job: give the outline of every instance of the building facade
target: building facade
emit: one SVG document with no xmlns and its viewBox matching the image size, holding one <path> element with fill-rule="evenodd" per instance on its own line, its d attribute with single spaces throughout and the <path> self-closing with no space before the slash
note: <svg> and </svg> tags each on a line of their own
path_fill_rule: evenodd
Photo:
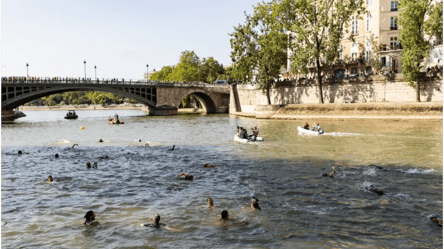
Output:
<svg viewBox="0 0 444 249">
<path fill-rule="evenodd" d="M 334 77 L 351 76 L 367 74 L 392 73 L 402 73 L 401 64 L 400 66 L 402 46 L 399 42 L 399 31 L 402 27 L 399 26 L 397 21 L 399 16 L 398 0 L 365 0 L 365 6 L 368 12 L 360 16 L 352 16 L 351 22 L 347 28 L 344 28 L 343 38 L 339 50 L 339 58 L 342 62 L 333 67 Z M 429 66 L 442 66 L 442 41 L 436 39 L 432 41 L 433 45 L 430 56 L 425 62 L 425 69 Z M 372 66 L 371 59 L 377 60 L 381 63 L 382 68 L 377 69 Z M 288 60 L 287 71 L 290 71 L 290 60 Z M 349 39 L 352 34 L 355 38 L 355 42 Z"/>
</svg>

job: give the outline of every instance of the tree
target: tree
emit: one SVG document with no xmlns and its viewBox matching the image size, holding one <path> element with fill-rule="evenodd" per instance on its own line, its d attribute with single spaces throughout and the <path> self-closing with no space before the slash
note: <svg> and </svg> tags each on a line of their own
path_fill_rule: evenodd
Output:
<svg viewBox="0 0 444 249">
<path fill-rule="evenodd" d="M 159 81 L 166 81 L 168 80 L 170 75 L 173 70 L 174 67 L 168 66 L 163 66 L 161 70 L 154 73 L 150 76 L 150 80 Z"/>
<path fill-rule="evenodd" d="M 200 79 L 205 79 L 203 80 L 210 83 L 217 79 L 219 75 L 223 74 L 224 70 L 222 65 L 218 63 L 219 62 L 212 57 L 207 57 L 209 58 L 203 58 L 201 62 L 199 64 L 199 73 Z"/>
<path fill-rule="evenodd" d="M 364 13 L 365 9 L 363 5 L 364 0 L 275 0 L 273 5 L 273 15 L 278 20 L 277 24 L 290 31 L 290 49 L 293 53 L 292 58 L 292 70 L 308 73 L 310 67 L 314 67 L 317 74 L 317 78 L 319 98 L 319 103 L 323 103 L 322 80 L 324 74 L 339 55 L 338 51 L 344 28 L 348 27 L 351 19 L 354 15 L 358 16 Z M 350 39 L 354 40 L 353 33 Z"/>
<path fill-rule="evenodd" d="M 436 38 L 442 40 L 442 35 L 443 18 L 442 9 L 443 7 L 442 2 L 438 2 L 434 5 L 432 0 L 401 0 L 399 4 L 400 8 L 400 14 L 399 23 L 402 27 L 399 32 L 400 43 L 401 43 L 403 47 L 401 59 L 401 66 L 403 70 L 404 79 L 410 82 L 411 87 L 416 86 L 416 101 L 420 102 L 420 76 L 421 63 L 428 57 L 430 50 L 430 43 L 431 39 Z"/>
<path fill-rule="evenodd" d="M 270 89 L 279 76 L 281 67 L 286 64 L 287 54 L 286 52 L 288 37 L 282 27 L 278 28 L 273 18 L 270 14 L 272 9 L 272 3 L 267 3 L 263 2 L 258 4 L 254 9 L 254 13 L 252 16 L 246 15 L 246 24 L 235 27 L 235 31 L 230 35 L 233 37 L 230 41 L 233 50 L 231 54 L 232 60 L 235 64 L 235 75 L 239 76 L 244 81 L 252 78 L 253 69 L 256 69 L 259 88 L 266 94 L 268 104 L 271 104 Z"/>
<path fill-rule="evenodd" d="M 168 80 L 175 81 L 196 81 L 198 77 L 198 70 L 199 58 L 195 53 L 194 51 L 188 51 L 186 50 L 181 53 L 180 59 L 178 64 L 174 68 L 169 76 Z"/>
</svg>

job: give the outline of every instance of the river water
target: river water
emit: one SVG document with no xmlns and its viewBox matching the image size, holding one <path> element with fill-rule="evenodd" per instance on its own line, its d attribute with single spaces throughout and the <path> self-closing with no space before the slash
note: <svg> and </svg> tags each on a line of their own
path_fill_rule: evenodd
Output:
<svg viewBox="0 0 444 249">
<path fill-rule="evenodd" d="M 162 248 L 166 247 L 185 248 L 207 247 L 224 248 L 350 248 L 442 248 L 442 229 L 431 222 L 427 217 L 434 213 L 442 220 L 442 121 L 320 120 L 326 134 L 321 136 L 298 136 L 297 126 L 314 120 L 260 120 L 220 115 L 157 117 L 148 117 L 138 110 L 78 111 L 79 120 L 64 120 L 65 111 L 26 111 L 26 117 L 2 126 L 2 248 L 118 248 Z M 233 140 L 237 125 L 249 128 L 258 126 L 264 142 L 237 144 Z M 161 222 L 182 232 L 140 227 L 140 223 L 150 223 L 154 214 L 160 214 Z M 96 227 L 82 226 L 83 217 L 88 210 L 93 210 L 100 224 Z M 248 212 L 251 194 L 257 196 L 262 211 Z M 230 226 L 224 226 L 217 222 L 222 210 L 229 210 Z M 109 125 L 107 119 L 117 111 L 125 125 Z M 182 180 L 176 176 L 184 171 L 195 176 L 193 181 Z M 207 198 L 213 198 L 216 207 L 213 211 L 205 208 Z M 334 178 L 321 176 L 323 172 L 331 173 L 333 165 L 337 169 Z M 98 169 L 86 169 L 86 162 L 98 162 Z M 382 196 L 368 190 L 370 184 L 384 192 Z M 54 184 L 44 181 L 50 174 L 54 177 Z M 204 163 L 215 164 L 216 168 L 203 168 Z M 74 149 L 70 149 L 73 143 L 79 144 Z M 151 147 L 144 147 L 146 140 Z M 97 143 L 101 137 L 105 142 Z M 169 150 L 174 144 L 175 150 Z"/>
</svg>

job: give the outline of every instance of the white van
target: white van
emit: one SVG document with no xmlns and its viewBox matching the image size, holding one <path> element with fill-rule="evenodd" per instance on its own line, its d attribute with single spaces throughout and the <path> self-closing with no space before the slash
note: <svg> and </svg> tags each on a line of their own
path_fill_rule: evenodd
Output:
<svg viewBox="0 0 444 249">
<path fill-rule="evenodd" d="M 214 84 L 227 84 L 228 83 L 227 80 L 217 80 L 212 83 Z"/>
</svg>

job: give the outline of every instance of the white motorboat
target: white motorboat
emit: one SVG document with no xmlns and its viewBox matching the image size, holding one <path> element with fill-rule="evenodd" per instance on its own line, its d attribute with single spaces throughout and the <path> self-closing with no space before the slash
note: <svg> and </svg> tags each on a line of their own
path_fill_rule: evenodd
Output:
<svg viewBox="0 0 444 249">
<path fill-rule="evenodd" d="M 310 135 L 319 135 L 324 134 L 324 131 L 323 130 L 319 131 L 308 130 L 303 128 L 304 127 L 298 126 L 298 130 L 299 134 Z"/>
<path fill-rule="evenodd" d="M 257 137 L 256 140 L 256 141 L 251 140 L 247 139 L 243 139 L 239 138 L 237 134 L 235 134 L 234 137 L 234 141 L 237 142 L 243 143 L 254 142 L 261 142 L 265 140 L 261 137 Z"/>
</svg>

